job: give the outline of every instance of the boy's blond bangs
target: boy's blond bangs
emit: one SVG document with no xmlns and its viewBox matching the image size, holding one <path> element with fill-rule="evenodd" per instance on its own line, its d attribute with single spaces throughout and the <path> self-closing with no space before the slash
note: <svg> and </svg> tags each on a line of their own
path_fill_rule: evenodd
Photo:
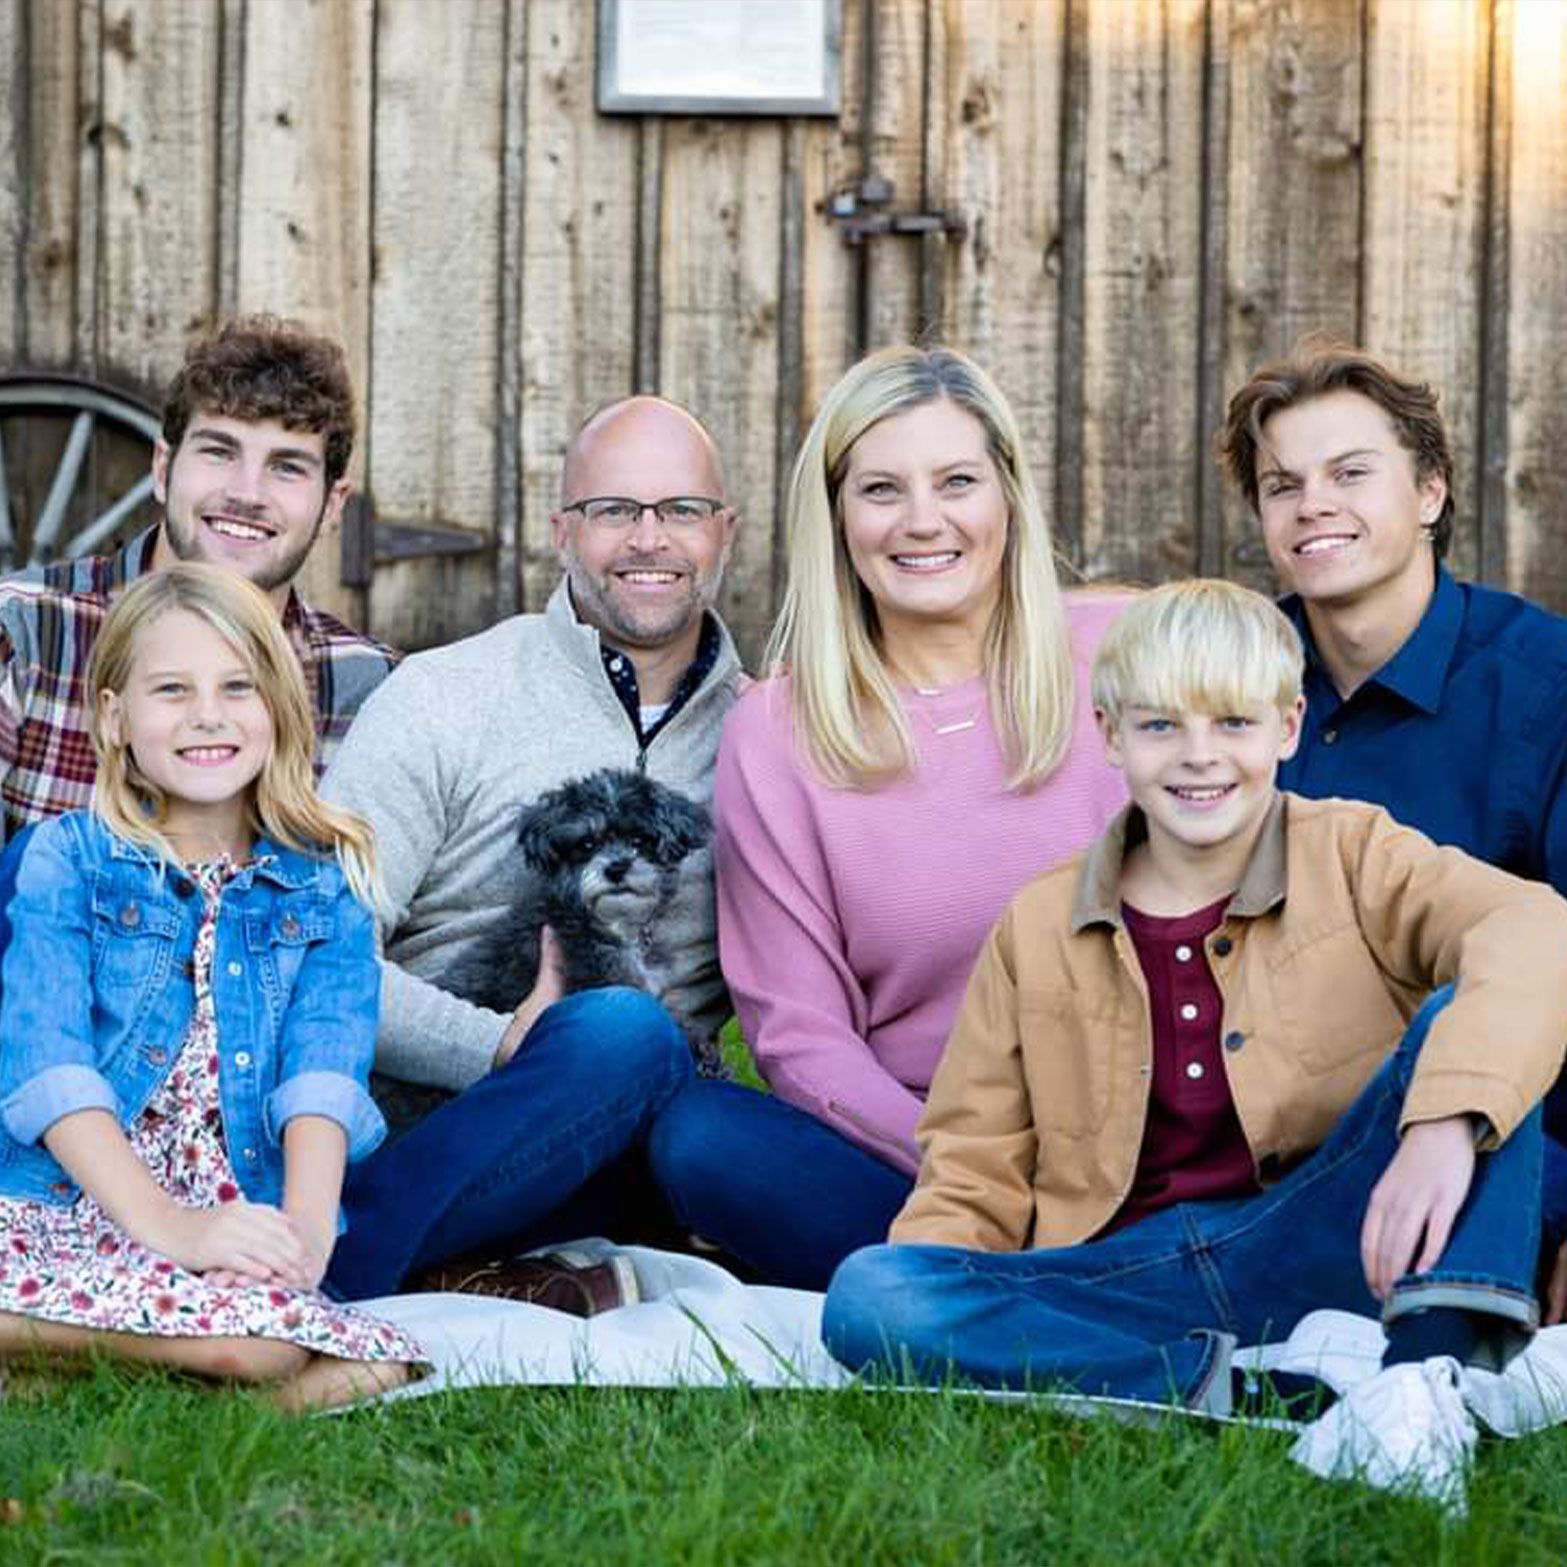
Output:
<svg viewBox="0 0 1567 1567">
<path fill-rule="evenodd" d="M 1113 722 L 1132 706 L 1168 712 L 1198 712 L 1216 716 L 1270 706 L 1281 710 L 1293 704 L 1302 691 L 1303 649 L 1295 628 L 1271 600 L 1251 590 L 1218 579 L 1195 579 L 1159 587 L 1142 596 L 1115 621 L 1103 640 L 1093 669 L 1093 704 Z"/>
</svg>

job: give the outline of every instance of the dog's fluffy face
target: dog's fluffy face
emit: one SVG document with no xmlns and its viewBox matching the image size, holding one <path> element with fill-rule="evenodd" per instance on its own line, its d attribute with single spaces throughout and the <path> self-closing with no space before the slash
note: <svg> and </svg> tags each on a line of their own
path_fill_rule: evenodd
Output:
<svg viewBox="0 0 1567 1567">
<path fill-rule="evenodd" d="M 676 869 L 688 855 L 707 841 L 711 824 L 706 810 L 655 780 L 629 770 L 604 769 L 544 794 L 523 813 L 518 837 L 527 863 L 543 879 L 571 884 L 584 909 L 605 932 L 625 937 L 642 929 L 673 892 Z"/>
</svg>

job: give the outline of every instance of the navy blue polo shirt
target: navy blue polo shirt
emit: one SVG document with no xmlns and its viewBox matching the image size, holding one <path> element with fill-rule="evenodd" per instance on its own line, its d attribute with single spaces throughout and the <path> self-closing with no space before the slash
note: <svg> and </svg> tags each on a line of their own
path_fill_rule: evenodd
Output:
<svg viewBox="0 0 1567 1567">
<path fill-rule="evenodd" d="M 1441 844 L 1455 845 L 1494 865 L 1567 891 L 1567 620 L 1510 593 L 1457 582 L 1439 566 L 1434 594 L 1415 631 L 1386 664 L 1347 699 L 1340 698 L 1316 651 L 1301 602 L 1293 595 L 1280 602 L 1306 644 L 1306 711 L 1300 748 L 1281 768 L 1279 786 L 1312 797 L 1338 796 L 1372 801 Z M 1555 1135 L 1567 1137 L 1567 1083 L 1564 1078 L 1548 1107 Z"/>
</svg>

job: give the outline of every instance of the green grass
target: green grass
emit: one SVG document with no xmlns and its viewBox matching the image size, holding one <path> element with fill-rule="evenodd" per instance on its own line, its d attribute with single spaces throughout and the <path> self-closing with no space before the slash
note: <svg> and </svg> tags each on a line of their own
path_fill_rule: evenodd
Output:
<svg viewBox="0 0 1567 1567">
<path fill-rule="evenodd" d="M 1558 1564 L 1567 1554 L 1567 1430 L 1482 1449 L 1467 1522 L 1449 1526 L 1423 1504 L 1315 1481 L 1286 1461 L 1287 1438 L 1257 1431 L 1215 1430 L 1178 1423 L 1142 1430 L 946 1394 L 500 1389 L 444 1395 L 340 1417 L 291 1422 L 247 1396 L 104 1368 L 79 1381 L 16 1391 L 0 1406 L 0 1562 L 315 1563 L 719 1562 L 820 1563 L 1241 1563 Z"/>
<path fill-rule="evenodd" d="M 723 1026 L 717 1036 L 722 1059 L 735 1081 L 765 1093 L 771 1090 L 758 1070 L 753 1056 L 740 1028 L 738 1018 L 732 1017 Z"/>
</svg>

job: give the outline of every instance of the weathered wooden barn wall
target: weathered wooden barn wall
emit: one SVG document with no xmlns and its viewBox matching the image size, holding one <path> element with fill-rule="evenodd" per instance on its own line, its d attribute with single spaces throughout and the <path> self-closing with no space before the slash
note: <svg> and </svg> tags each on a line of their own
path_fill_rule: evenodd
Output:
<svg viewBox="0 0 1567 1567">
<path fill-rule="evenodd" d="M 368 412 L 357 470 L 383 520 L 458 525 L 491 543 L 482 553 L 380 566 L 366 596 L 341 588 L 327 551 L 312 568 L 312 591 L 405 646 L 441 640 L 542 600 L 555 575 L 547 523 L 564 438 L 585 410 L 631 388 L 657 389 L 696 408 L 717 432 L 745 518 L 726 605 L 751 650 L 770 620 L 779 580 L 778 494 L 793 447 L 820 395 L 863 346 L 918 336 L 948 338 L 985 361 L 1016 402 L 1063 550 L 1089 574 L 1154 579 L 1198 568 L 1264 580 L 1252 531 L 1206 455 L 1226 392 L 1261 358 L 1320 328 L 1360 339 L 1444 386 L 1461 456 L 1457 566 L 1567 607 L 1567 171 L 1567 5 L 1560 0 L 844 0 L 844 110 L 838 121 L 605 118 L 594 111 L 594 9 L 589 0 L 0 0 L 0 365 L 63 368 L 154 386 L 171 370 L 189 325 L 213 309 L 276 307 L 332 328 L 346 340 Z M 874 172 L 895 182 L 895 210 L 957 212 L 966 236 L 885 236 L 851 248 L 823 215 L 827 195 Z"/>
</svg>

